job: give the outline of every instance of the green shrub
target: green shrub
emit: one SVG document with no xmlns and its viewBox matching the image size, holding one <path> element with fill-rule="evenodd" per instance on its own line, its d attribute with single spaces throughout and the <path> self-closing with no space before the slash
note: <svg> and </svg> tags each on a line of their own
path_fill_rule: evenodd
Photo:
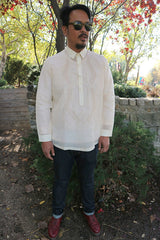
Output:
<svg viewBox="0 0 160 240">
<path fill-rule="evenodd" d="M 103 195 L 104 202 L 108 204 L 116 199 L 126 199 L 133 194 L 136 200 L 144 199 L 149 188 L 151 187 L 149 183 L 153 176 L 149 169 L 154 168 L 154 172 L 159 176 L 160 170 L 160 164 L 155 155 L 154 157 L 153 134 L 149 130 L 145 129 L 141 123 L 126 122 L 124 116 L 118 113 L 116 113 L 114 129 L 109 152 L 102 154 L 98 154 L 98 158 L 97 167 L 95 171 L 95 185 L 96 193 L 101 192 L 101 198 Z M 33 161 L 32 167 L 33 167 L 39 172 L 39 176 L 51 187 L 54 179 L 52 161 L 46 159 L 43 155 L 40 144 L 38 141 L 37 133 L 33 132 L 25 141 L 26 145 L 31 153 Z M 76 163 L 73 168 L 71 179 L 68 189 L 67 200 L 67 204 L 79 201 L 80 198 L 79 183 L 77 175 Z M 103 188 L 103 192 L 99 190 Z"/>
<path fill-rule="evenodd" d="M 114 72 L 112 69 L 112 73 L 113 79 L 115 84 L 122 84 L 123 82 L 123 76 L 122 72 L 118 71 L 115 70 Z"/>
<path fill-rule="evenodd" d="M 129 86 L 125 84 L 119 85 L 121 84 L 115 84 L 114 88 L 115 90 L 115 95 L 120 97 L 131 98 L 135 98 L 146 97 L 146 92 L 142 89 L 137 87 Z"/>
<path fill-rule="evenodd" d="M 32 168 L 36 169 L 39 175 L 39 179 L 40 178 L 51 188 L 52 188 L 53 180 L 53 175 L 54 177 L 53 170 L 53 162 L 50 160 L 45 158 L 42 151 L 40 141 L 39 143 L 37 132 L 36 130 L 33 130 L 30 135 L 26 138 L 24 138 L 24 142 L 26 146 L 28 151 L 30 152 L 32 160 L 31 168 Z"/>
<path fill-rule="evenodd" d="M 39 70 L 38 66 L 30 66 L 30 70 L 27 76 L 26 81 L 28 86 L 28 90 L 31 91 L 32 91 L 36 90 L 38 82 L 38 80 L 40 73 L 40 68 Z"/>
<path fill-rule="evenodd" d="M 111 139 L 111 144 L 108 153 L 99 156 L 96 175 L 100 175 L 104 186 L 109 186 L 104 190 L 108 192 L 105 196 L 106 201 L 112 201 L 113 195 L 116 199 L 116 195 L 119 199 L 123 198 L 127 198 L 131 195 L 134 195 L 137 200 L 145 198 L 147 192 L 150 186 L 149 181 L 153 178 L 152 174 L 148 169 L 154 167 L 157 171 L 157 177 L 159 174 L 159 170 L 160 164 L 157 160 L 156 156 L 154 156 L 154 148 L 153 143 L 154 135 L 140 123 L 128 122 L 124 121 L 124 116 L 120 114 L 116 114 L 115 124 L 112 138 Z"/>
<path fill-rule="evenodd" d="M 5 69 L 5 74 L 4 74 L 6 81 L 7 79 L 8 84 L 13 85 L 18 84 L 18 86 L 22 85 L 23 84 L 28 86 L 29 90 L 33 90 L 34 86 L 37 83 L 38 79 L 39 74 L 40 76 L 40 71 L 38 67 L 33 65 L 33 66 L 29 63 L 25 63 L 21 60 L 13 58 L 10 58 L 8 57 Z"/>
<path fill-rule="evenodd" d="M 2 79 L 0 79 L 0 87 L 2 87 L 6 85 L 7 85 L 7 81 L 2 77 Z"/>
<path fill-rule="evenodd" d="M 4 74 L 6 81 L 7 79 L 8 84 L 13 85 L 17 84 L 19 87 L 21 84 L 25 84 L 27 73 L 28 75 L 29 70 L 29 66 L 26 64 L 21 60 L 13 58 L 13 59 L 9 57 L 7 59 L 5 70 L 5 76 Z"/>
<path fill-rule="evenodd" d="M 11 89 L 16 88 L 12 85 L 5 85 L 1 87 L 0 88 L 1 89 Z"/>
</svg>

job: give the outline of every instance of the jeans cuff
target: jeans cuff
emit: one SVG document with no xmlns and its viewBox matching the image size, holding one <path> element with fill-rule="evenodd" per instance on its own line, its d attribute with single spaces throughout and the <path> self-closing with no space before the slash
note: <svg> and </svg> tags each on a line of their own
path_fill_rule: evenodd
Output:
<svg viewBox="0 0 160 240">
<path fill-rule="evenodd" d="M 53 217 L 56 219 L 58 219 L 62 217 L 63 216 L 63 212 L 62 214 L 58 215 L 53 214 Z"/>
<path fill-rule="evenodd" d="M 94 211 L 89 213 L 85 212 L 84 213 L 85 215 L 90 216 L 94 214 L 95 212 Z"/>
</svg>

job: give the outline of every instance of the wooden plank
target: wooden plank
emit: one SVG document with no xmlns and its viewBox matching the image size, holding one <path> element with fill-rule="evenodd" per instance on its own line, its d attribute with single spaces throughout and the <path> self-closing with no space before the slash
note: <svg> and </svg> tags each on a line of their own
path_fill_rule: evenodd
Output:
<svg viewBox="0 0 160 240">
<path fill-rule="evenodd" d="M 4 107 L 0 106 L 0 115 L 4 113 L 13 112 L 17 113 L 18 112 L 28 112 L 28 106 L 23 105 L 21 106 L 16 106 Z"/>
<path fill-rule="evenodd" d="M 30 116 L 28 107 L 27 90 L 26 88 L 22 88 L 18 89 L 0 89 L 0 129 L 3 130 L 18 129 L 22 128 L 26 129 L 30 129 Z"/>
</svg>

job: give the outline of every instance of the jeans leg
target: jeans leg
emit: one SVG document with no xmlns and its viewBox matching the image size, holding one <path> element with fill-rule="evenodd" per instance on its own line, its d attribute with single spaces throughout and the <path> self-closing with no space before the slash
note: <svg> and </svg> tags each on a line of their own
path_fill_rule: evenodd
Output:
<svg viewBox="0 0 160 240">
<path fill-rule="evenodd" d="M 95 147 L 95 149 L 89 152 L 81 152 L 77 160 L 77 162 L 79 173 L 81 188 L 82 197 L 82 201 L 84 209 L 84 212 L 88 213 L 94 213 L 95 209 L 94 190 L 94 170 L 96 166 L 97 157 L 98 149 L 98 143 Z"/>
<path fill-rule="evenodd" d="M 54 147 L 55 151 L 54 164 L 54 169 L 55 175 L 53 191 L 53 215 L 62 215 L 65 205 L 65 201 L 68 183 L 71 175 L 72 165 L 73 167 L 74 160 L 73 156 L 72 151 L 67 150 L 63 150 L 56 147 Z"/>
</svg>

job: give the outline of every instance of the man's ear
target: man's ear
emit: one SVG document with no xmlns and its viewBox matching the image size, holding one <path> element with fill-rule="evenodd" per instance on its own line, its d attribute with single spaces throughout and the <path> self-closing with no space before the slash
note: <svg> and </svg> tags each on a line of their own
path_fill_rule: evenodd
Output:
<svg viewBox="0 0 160 240">
<path fill-rule="evenodd" d="M 62 26 L 62 30 L 65 37 L 67 36 L 68 29 L 67 26 Z"/>
</svg>

